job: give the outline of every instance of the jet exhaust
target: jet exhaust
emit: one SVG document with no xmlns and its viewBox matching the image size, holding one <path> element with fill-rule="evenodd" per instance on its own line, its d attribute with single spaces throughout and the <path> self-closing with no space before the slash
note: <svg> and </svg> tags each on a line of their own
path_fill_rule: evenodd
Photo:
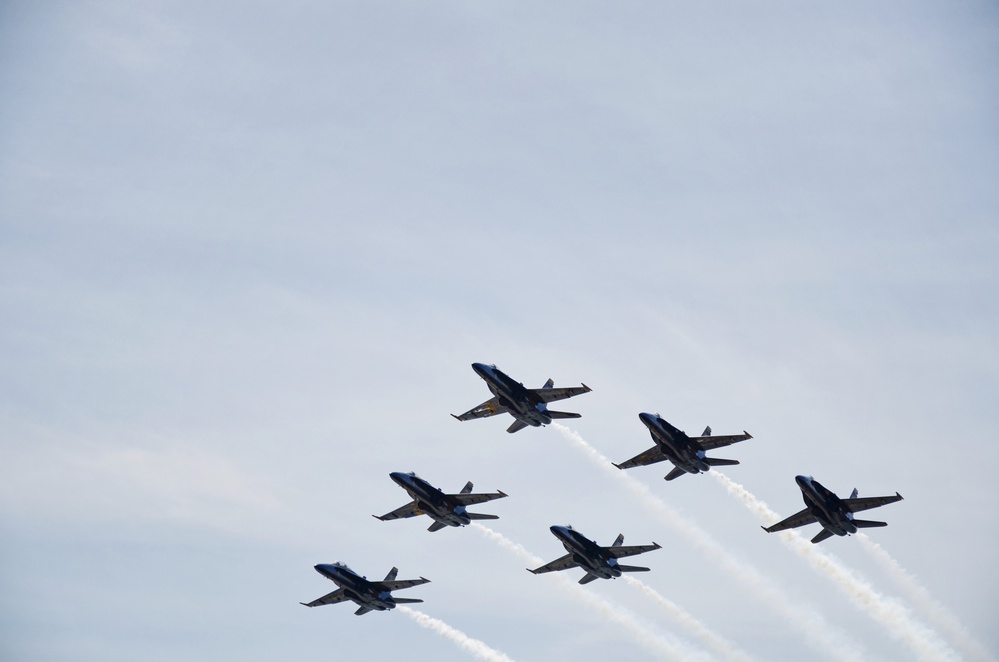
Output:
<svg viewBox="0 0 999 662">
<path fill-rule="evenodd" d="M 556 429 L 594 462 L 625 487 L 662 522 L 673 528 L 696 547 L 706 553 L 731 577 L 747 586 L 766 604 L 800 632 L 808 645 L 824 657 L 851 662 L 859 662 L 869 658 L 862 647 L 844 631 L 832 624 L 814 608 L 795 600 L 777 587 L 772 579 L 766 577 L 754 566 L 733 556 L 699 526 L 685 519 L 667 504 L 652 493 L 646 485 L 630 475 L 615 468 L 609 459 L 586 442 L 578 433 L 556 422 L 552 427 Z M 712 469 L 709 474 L 718 473 Z"/>
<path fill-rule="evenodd" d="M 917 621 L 900 603 L 883 595 L 845 566 L 836 558 L 822 551 L 794 531 L 786 530 L 777 533 L 781 540 L 797 554 L 806 560 L 812 568 L 829 578 L 847 594 L 853 604 L 887 628 L 892 635 L 906 644 L 922 660 L 957 660 L 958 656 L 936 633 Z M 728 476 L 712 470 L 713 477 L 767 524 L 781 518 L 769 506 L 749 492 L 745 487 L 733 481 Z"/>
<path fill-rule="evenodd" d="M 687 632 L 695 636 L 722 658 L 734 662 L 750 662 L 753 658 L 719 635 L 715 634 L 698 620 L 679 606 L 644 583 L 632 577 L 626 575 L 621 578 L 629 585 L 635 587 L 660 607 Z"/>
<path fill-rule="evenodd" d="M 583 588 L 560 573 L 555 573 L 552 579 L 558 582 L 562 590 L 571 594 L 575 601 L 584 603 L 605 619 L 616 623 L 636 637 L 636 641 L 651 651 L 668 659 L 675 660 L 704 660 L 708 658 L 701 652 L 693 651 L 677 642 L 668 640 L 654 632 L 646 626 L 633 614 L 596 596 L 592 591 Z M 540 565 L 543 560 L 507 537 L 481 524 L 471 523 L 472 528 L 504 549 L 512 553 L 529 565 Z"/>
<path fill-rule="evenodd" d="M 490 662 L 513 662 L 512 658 L 501 652 L 492 648 L 480 640 L 471 637 L 447 624 L 439 619 L 431 617 L 417 610 L 403 606 L 398 606 L 397 610 L 403 612 L 421 626 L 431 630 L 454 643 L 460 648 L 471 654 L 476 658 Z"/>
<path fill-rule="evenodd" d="M 909 600 L 933 626 L 939 630 L 966 656 L 970 659 L 986 662 L 991 659 L 986 650 L 957 619 L 954 615 L 932 597 L 927 590 L 907 571 L 879 544 L 863 533 L 857 533 L 854 538 L 859 539 L 863 548 L 887 571 Z"/>
</svg>

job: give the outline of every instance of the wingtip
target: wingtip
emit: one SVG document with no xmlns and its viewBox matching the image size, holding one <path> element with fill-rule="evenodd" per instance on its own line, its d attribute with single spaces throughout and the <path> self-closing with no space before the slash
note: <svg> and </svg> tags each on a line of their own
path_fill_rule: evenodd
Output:
<svg viewBox="0 0 999 662">
<path fill-rule="evenodd" d="M 372 517 L 379 520 L 380 521 L 384 521 L 382 517 L 380 516 L 372 515 Z"/>
<path fill-rule="evenodd" d="M 428 579 L 421 576 L 420 578 L 423 582 L 428 583 L 429 583 L 432 581 Z"/>
<path fill-rule="evenodd" d="M 460 420 L 459 416 L 453 414 L 449 414 L 455 419 L 460 421 L 461 419 Z"/>
<path fill-rule="evenodd" d="M 612 462 L 611 464 L 615 467 L 621 470 L 622 468 L 619 464 L 615 463 Z"/>
<path fill-rule="evenodd" d="M 500 496 L 501 498 L 503 497 L 507 497 L 510 496 L 501 490 L 497 490 L 497 492 Z"/>
<path fill-rule="evenodd" d="M 761 530 L 762 528 L 765 532 L 769 533 L 772 532 L 768 530 L 767 527 L 761 525 Z"/>
<path fill-rule="evenodd" d="M 581 383 L 583 387 L 586 390 L 583 392 L 590 392 L 593 390 L 584 383 Z"/>
<path fill-rule="evenodd" d="M 744 433 L 747 437 L 747 439 L 751 439 L 754 438 L 748 431 L 744 430 Z"/>
<path fill-rule="evenodd" d="M 527 571 L 535 575 L 538 574 L 535 570 L 528 568 L 526 568 Z"/>
<path fill-rule="evenodd" d="M 896 496 L 901 500 L 905 499 L 901 496 L 900 493 L 896 492 Z"/>
<path fill-rule="evenodd" d="M 653 545 L 655 549 L 660 549 L 663 547 L 657 543 L 658 542 L 653 541 Z"/>
<path fill-rule="evenodd" d="M 300 603 L 302 602 L 298 603 L 303 606 L 310 607 L 312 606 L 306 603 Z"/>
</svg>

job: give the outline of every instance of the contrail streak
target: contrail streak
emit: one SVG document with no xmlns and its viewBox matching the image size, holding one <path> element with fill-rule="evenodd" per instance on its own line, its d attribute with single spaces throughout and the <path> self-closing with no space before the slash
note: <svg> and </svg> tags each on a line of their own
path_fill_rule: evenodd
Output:
<svg viewBox="0 0 999 662">
<path fill-rule="evenodd" d="M 476 658 L 490 662 L 513 662 L 512 658 L 497 650 L 490 647 L 480 640 L 472 638 L 440 620 L 429 616 L 421 612 L 405 606 L 399 605 L 397 609 L 411 618 L 421 626 L 431 630 L 455 643 L 458 647 L 470 653 Z"/>
<path fill-rule="evenodd" d="M 649 649 L 668 659 L 681 660 L 701 660 L 708 659 L 704 655 L 687 649 L 678 644 L 665 639 L 643 626 L 633 614 L 602 599 L 560 574 L 556 574 L 554 578 L 559 584 L 561 589 L 572 594 L 574 599 L 586 604 L 608 620 L 613 621 L 636 636 L 637 641 Z M 543 560 L 507 537 L 474 521 L 470 526 L 486 537 L 517 556 L 529 565 L 540 565 Z"/>
<path fill-rule="evenodd" d="M 582 451 L 595 463 L 619 481 L 662 521 L 676 530 L 692 544 L 706 553 L 728 574 L 754 591 L 763 601 L 780 614 L 802 634 L 809 645 L 824 656 L 851 662 L 859 662 L 867 658 L 862 648 L 843 631 L 830 623 L 818 612 L 804 604 L 798 603 L 778 588 L 752 565 L 733 556 L 698 525 L 685 519 L 663 501 L 654 495 L 645 484 L 613 466 L 609 459 L 591 446 L 576 432 L 558 423 L 552 423 L 553 427 Z"/>
<path fill-rule="evenodd" d="M 814 568 L 835 582 L 848 596 L 855 605 L 886 627 L 892 635 L 906 643 L 922 660 L 955 660 L 959 657 L 933 632 L 914 619 L 901 604 L 882 595 L 848 569 L 837 559 L 825 553 L 794 531 L 786 530 L 779 533 L 781 540 Z M 706 472 L 711 475 L 766 523 L 777 522 L 781 518 L 765 504 L 742 486 L 716 470 Z"/>
<path fill-rule="evenodd" d="M 698 638 L 723 658 L 737 662 L 748 662 L 753 659 L 747 654 L 720 636 L 710 630 L 694 617 L 670 600 L 639 580 L 623 574 L 624 582 L 636 588 L 650 598 L 683 627 L 684 631 Z"/>
<path fill-rule="evenodd" d="M 881 546 L 864 533 L 858 533 L 854 536 L 861 541 L 862 545 L 890 574 L 894 580 L 930 623 L 940 629 L 967 657 L 984 662 L 991 659 L 986 650 L 950 612 L 930 596 L 927 590 L 908 572 Z"/>
</svg>

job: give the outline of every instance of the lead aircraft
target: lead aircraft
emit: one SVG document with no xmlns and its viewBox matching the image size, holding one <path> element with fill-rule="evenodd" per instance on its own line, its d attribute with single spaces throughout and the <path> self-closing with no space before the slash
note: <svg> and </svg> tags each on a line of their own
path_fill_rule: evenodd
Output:
<svg viewBox="0 0 999 662">
<path fill-rule="evenodd" d="M 738 435 L 711 436 L 711 426 L 706 427 L 701 436 L 691 437 L 661 418 L 660 414 L 642 413 L 638 417 L 648 429 L 656 445 L 627 461 L 620 464 L 613 464 L 620 469 L 627 469 L 668 460 L 676 467 L 665 476 L 665 480 L 670 481 L 686 473 L 695 474 L 708 471 L 711 466 L 728 465 L 739 465 L 737 460 L 707 457 L 706 451 L 753 438 L 748 432 Z"/>
<path fill-rule="evenodd" d="M 396 598 L 391 595 L 392 591 L 408 588 L 430 582 L 422 577 L 416 580 L 396 580 L 398 569 L 393 567 L 382 582 L 369 581 L 352 570 L 344 564 L 337 562 L 332 564 L 319 564 L 314 566 L 316 571 L 337 584 L 338 589 L 309 603 L 299 603 L 305 606 L 312 607 L 339 603 L 349 599 L 361 606 L 355 611 L 355 615 L 362 615 L 374 610 L 380 611 L 391 610 L 398 604 L 407 603 L 422 603 L 423 599 Z"/>
<path fill-rule="evenodd" d="M 373 516 L 383 521 L 412 517 L 425 514 L 435 521 L 429 528 L 429 532 L 435 532 L 447 526 L 459 527 L 469 524 L 471 520 L 498 519 L 496 515 L 467 512 L 466 506 L 481 503 L 509 496 L 501 491 L 494 493 L 471 494 L 474 485 L 469 480 L 459 494 L 446 494 L 412 472 L 408 473 L 394 472 L 389 476 L 412 497 L 413 501 L 382 516 Z"/>
<path fill-rule="evenodd" d="M 553 419 L 579 418 L 581 415 L 577 413 L 553 411 L 547 409 L 547 403 L 572 397 L 592 391 L 585 383 L 578 387 L 554 388 L 554 382 L 550 378 L 541 389 L 528 389 L 494 366 L 481 363 L 474 363 L 470 366 L 485 382 L 495 397 L 460 415 L 451 415 L 458 420 L 462 421 L 493 416 L 502 413 L 510 413 L 516 420 L 507 430 L 508 433 L 514 433 L 528 426 L 538 427 L 550 424 Z"/>
<path fill-rule="evenodd" d="M 650 571 L 647 567 L 621 565 L 617 562 L 618 558 L 635 555 L 662 548 L 658 544 L 631 546 L 623 546 L 624 537 L 621 533 L 610 547 L 603 547 L 574 530 L 571 526 L 553 525 L 549 530 L 558 538 L 569 553 L 536 569 L 527 569 L 534 574 L 565 570 L 577 566 L 583 568 L 586 572 L 585 576 L 579 580 L 579 584 L 586 584 L 598 578 L 608 579 L 618 577 L 625 572 Z"/>
<path fill-rule="evenodd" d="M 811 539 L 811 543 L 818 543 L 834 535 L 842 536 L 853 534 L 860 528 L 882 527 L 887 526 L 886 522 L 854 519 L 853 513 L 889 504 L 903 499 L 900 494 L 892 496 L 858 498 L 858 490 L 854 489 L 849 499 L 842 499 L 809 476 L 798 475 L 795 479 L 807 508 L 769 527 L 761 527 L 768 532 L 775 532 L 819 522 L 824 529 Z"/>
</svg>

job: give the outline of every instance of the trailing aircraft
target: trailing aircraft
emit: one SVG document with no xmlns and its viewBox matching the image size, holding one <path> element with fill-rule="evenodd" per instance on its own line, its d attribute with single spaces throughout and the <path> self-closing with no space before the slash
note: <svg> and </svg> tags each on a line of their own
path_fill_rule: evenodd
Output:
<svg viewBox="0 0 999 662">
<path fill-rule="evenodd" d="M 769 527 L 761 527 L 768 532 L 775 532 L 819 522 L 824 529 L 812 539 L 811 543 L 818 543 L 830 537 L 834 534 L 840 536 L 856 533 L 857 529 L 888 526 L 886 522 L 854 519 L 853 513 L 889 504 L 904 499 L 900 494 L 892 496 L 858 498 L 858 490 L 854 489 L 849 499 L 842 499 L 809 476 L 798 475 L 795 480 L 802 493 L 805 509 Z"/>
<path fill-rule="evenodd" d="M 402 598 L 392 597 L 391 592 L 423 584 L 431 581 L 422 577 L 416 580 L 396 580 L 398 569 L 393 567 L 382 582 L 369 581 L 364 577 L 360 576 L 344 564 L 338 562 L 331 564 L 319 564 L 314 567 L 316 571 L 337 584 L 338 589 L 309 603 L 299 603 L 305 606 L 312 607 L 339 603 L 349 599 L 361 606 L 355 611 L 355 615 L 362 615 L 373 610 L 383 611 L 393 609 L 397 604 L 410 603 L 422 603 L 422 599 Z"/>
<path fill-rule="evenodd" d="M 586 571 L 585 576 L 579 580 L 579 584 L 586 584 L 598 578 L 608 579 L 618 577 L 625 572 L 650 571 L 647 567 L 621 565 L 617 562 L 618 558 L 636 555 L 662 548 L 657 544 L 623 547 L 624 537 L 621 533 L 610 547 L 603 547 L 574 530 L 571 526 L 550 526 L 551 532 L 561 541 L 568 554 L 535 569 L 527 569 L 535 575 L 579 566 Z"/>
<path fill-rule="evenodd" d="M 554 382 L 550 378 L 541 389 L 528 389 L 494 366 L 481 363 L 473 363 L 472 368 L 487 384 L 494 397 L 462 414 L 452 416 L 460 421 L 489 417 L 501 413 L 510 413 L 516 420 L 507 430 L 510 434 L 529 426 L 538 427 L 550 424 L 553 419 L 579 418 L 581 415 L 577 413 L 553 411 L 547 409 L 547 403 L 572 397 L 592 391 L 584 384 L 578 387 L 554 388 Z"/>
<path fill-rule="evenodd" d="M 676 467 L 665 476 L 665 480 L 670 481 L 686 473 L 695 474 L 708 471 L 711 466 L 730 465 L 739 465 L 739 460 L 706 457 L 706 451 L 753 438 L 748 432 L 738 435 L 711 436 L 711 426 L 706 427 L 701 436 L 690 437 L 684 432 L 671 425 L 657 414 L 641 413 L 638 417 L 648 429 L 656 445 L 621 464 L 613 464 L 621 470 L 646 465 L 668 460 Z"/>
<path fill-rule="evenodd" d="M 394 472 L 389 476 L 412 497 L 413 501 L 382 516 L 373 516 L 382 521 L 414 517 L 425 513 L 435 521 L 427 530 L 435 532 L 447 526 L 459 527 L 469 524 L 471 520 L 498 519 L 496 515 L 467 512 L 466 506 L 481 503 L 509 496 L 501 491 L 494 493 L 471 494 L 474 485 L 469 480 L 459 494 L 446 494 L 412 472 L 408 473 Z"/>
</svg>

